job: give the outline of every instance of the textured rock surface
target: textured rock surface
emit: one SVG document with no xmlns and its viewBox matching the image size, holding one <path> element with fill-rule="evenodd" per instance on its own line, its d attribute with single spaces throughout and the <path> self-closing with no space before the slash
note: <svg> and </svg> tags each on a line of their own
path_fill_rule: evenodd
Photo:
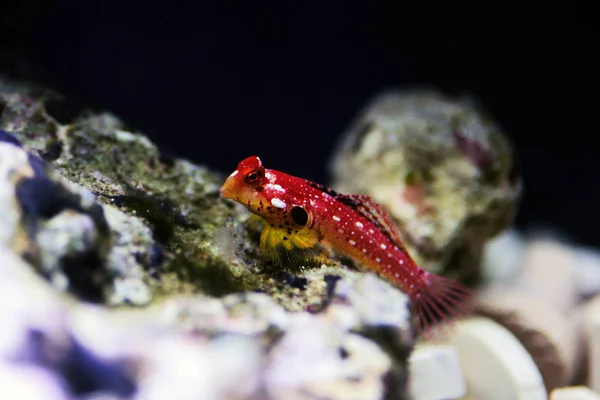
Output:
<svg viewBox="0 0 600 400">
<path fill-rule="evenodd" d="M 335 181 L 333 187 L 343 192 L 367 194 L 386 207 L 399 225 L 403 238 L 417 262 L 431 271 L 444 271 L 471 283 L 478 281 L 483 244 L 490 238 L 506 228 L 512 220 L 521 186 L 510 145 L 499 127 L 471 99 L 453 99 L 432 90 L 416 90 L 401 92 L 387 92 L 377 97 L 360 113 L 343 138 L 331 166 Z"/>
<path fill-rule="evenodd" d="M 11 199 L 19 210 L 7 211 L 18 218 L 31 219 L 26 238 L 37 245 L 44 254 L 34 264 L 55 277 L 58 285 L 75 287 L 74 277 L 65 272 L 68 266 L 82 262 L 106 276 L 98 278 L 92 300 L 117 304 L 126 302 L 140 304 L 147 303 L 155 295 L 198 291 L 222 294 L 260 285 L 247 268 L 230 268 L 223 258 L 214 254 L 213 242 L 217 232 L 234 213 L 230 205 L 218 200 L 218 176 L 202 167 L 195 166 L 184 160 L 167 159 L 143 136 L 127 132 L 116 118 L 105 114 L 78 117 L 69 123 L 61 124 L 48 114 L 38 99 L 15 93 L 3 94 L 5 105 L 0 126 L 23 143 L 22 152 L 7 150 L 26 158 L 18 167 L 21 175 L 34 168 L 39 182 L 15 177 L 10 179 L 22 179 L 24 188 Z M 97 218 L 92 225 L 83 215 L 59 215 L 64 210 Z M 52 259 L 63 258 L 62 263 L 55 263 Z M 19 254 L 24 250 L 10 246 Z M 68 233 L 66 237 L 60 233 L 61 228 Z M 85 293 L 89 296 L 91 292 L 87 287 Z M 45 167 L 42 158 L 50 168 Z"/>
<path fill-rule="evenodd" d="M 72 399 L 284 399 L 353 398 L 360 399 L 405 398 L 408 377 L 407 362 L 413 343 L 407 296 L 373 275 L 355 272 L 341 265 L 282 270 L 258 256 L 252 232 L 241 225 L 246 215 L 244 209 L 219 198 L 218 188 L 223 178 L 219 174 L 181 159 L 167 157 L 144 136 L 128 132 L 122 122 L 110 115 L 86 113 L 58 122 L 38 96 L 26 87 L 8 86 L 0 80 L 3 109 L 0 121 L 0 266 L 0 321 L 6 328 L 0 334 L 0 382 L 4 382 L 0 398 L 31 398 Z"/>
<path fill-rule="evenodd" d="M 426 352 L 415 352 L 406 295 L 374 275 L 356 272 L 338 260 L 322 266 L 277 267 L 257 253 L 256 233 L 245 226 L 246 210 L 219 198 L 218 188 L 224 177 L 211 170 L 167 155 L 142 135 L 130 132 L 122 122 L 108 114 L 87 112 L 66 118 L 57 101 L 45 102 L 25 85 L 0 83 L 0 283 L 0 398 L 91 400 L 200 399 L 409 399 L 411 383 L 418 400 L 439 396 L 429 386 L 433 376 L 453 377 L 435 386 L 450 397 L 462 395 L 466 386 L 466 398 L 495 389 L 499 381 L 481 374 L 497 367 L 502 389 L 516 392 L 532 387 L 539 398 L 546 398 L 542 378 L 553 377 L 545 371 L 565 360 L 539 344 L 542 338 L 563 349 L 559 328 L 548 334 L 545 325 L 533 325 L 540 313 L 502 314 L 490 331 L 453 331 L 458 341 L 451 347 L 421 343 Z M 577 345 L 577 351 L 590 353 L 588 369 L 582 360 L 579 380 L 598 386 L 597 309 L 581 305 L 583 298 L 599 294 L 598 257 L 585 249 L 573 250 L 571 246 L 531 246 L 536 242 L 510 233 L 491 242 L 486 241 L 505 227 L 512 215 L 520 184 L 512 177 L 510 149 L 496 129 L 469 106 L 442 99 L 436 94 L 413 93 L 411 99 L 392 96 L 388 107 L 376 108 L 362 135 L 354 132 L 355 147 L 343 147 L 336 164 L 356 173 L 354 185 L 375 184 L 364 189 L 394 211 L 419 262 L 472 281 L 483 271 L 486 284 L 494 283 L 507 290 L 526 290 L 514 284 L 525 275 L 535 282 L 536 290 L 526 289 L 538 303 L 560 298 L 558 324 L 579 304 L 579 322 L 567 321 L 589 348 Z M 546 281 L 544 264 L 560 262 L 577 264 L 569 286 L 574 290 L 561 296 L 564 278 Z M 338 175 L 339 190 L 356 192 L 350 181 Z M 401 201 L 380 189 L 388 185 L 401 194 Z M 397 160 L 411 171 L 391 168 Z M 501 332 L 507 343 L 490 337 Z M 507 310 L 512 303 L 500 300 Z"/>
<path fill-rule="evenodd" d="M 197 398 L 208 399 L 316 399 L 325 397 L 335 399 L 379 399 L 394 393 L 392 398 L 403 398 L 406 372 L 403 360 L 410 354 L 411 340 L 406 319 L 406 297 L 373 276 L 350 273 L 339 281 L 331 296 L 331 304 L 323 313 L 315 314 L 309 312 L 289 313 L 266 294 L 256 293 L 233 294 L 220 298 L 198 295 L 172 296 L 143 309 L 112 310 L 102 306 L 78 302 L 52 288 L 24 261 L 4 245 L 0 249 L 0 278 L 4 282 L 0 296 L 0 321 L 10 322 L 0 335 L 0 379 L 15 380 L 11 394 L 26 395 L 26 390 L 18 384 L 20 379 L 39 386 L 56 399 L 106 395 L 116 398 L 156 399 L 160 398 L 181 399 Z M 380 297 L 367 309 L 359 306 L 373 299 L 360 292 L 360 288 L 379 289 Z"/>
</svg>

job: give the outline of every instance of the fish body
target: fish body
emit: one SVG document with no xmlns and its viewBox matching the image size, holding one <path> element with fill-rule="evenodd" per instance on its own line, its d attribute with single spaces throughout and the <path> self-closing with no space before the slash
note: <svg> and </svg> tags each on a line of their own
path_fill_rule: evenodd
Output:
<svg viewBox="0 0 600 400">
<path fill-rule="evenodd" d="M 278 260 L 279 248 L 285 251 L 327 249 L 351 257 L 362 267 L 377 273 L 398 287 L 410 297 L 413 308 L 420 322 L 419 328 L 427 328 L 431 323 L 459 314 L 471 291 L 457 282 L 421 269 L 412 259 L 402 242 L 400 234 L 387 213 L 367 196 L 342 194 L 317 183 L 264 167 L 259 157 L 251 156 L 240 162 L 237 168 L 226 180 L 221 189 L 221 196 L 239 202 L 264 221 L 261 237 L 261 250 Z"/>
</svg>

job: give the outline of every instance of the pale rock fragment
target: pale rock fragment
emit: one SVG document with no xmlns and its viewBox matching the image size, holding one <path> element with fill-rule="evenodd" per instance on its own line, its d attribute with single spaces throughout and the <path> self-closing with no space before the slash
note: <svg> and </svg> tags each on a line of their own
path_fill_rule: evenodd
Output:
<svg viewBox="0 0 600 400">
<path fill-rule="evenodd" d="M 264 374 L 264 380 L 269 399 L 304 400 L 328 399 L 333 400 L 355 399 L 360 400 L 374 400 L 384 398 L 385 388 L 383 378 L 389 373 L 392 363 L 389 357 L 373 342 L 357 334 L 345 332 L 324 317 L 312 317 L 306 316 L 296 318 L 283 337 L 275 346 L 270 355 L 269 363 Z"/>
<path fill-rule="evenodd" d="M 28 163 L 27 154 L 19 148 L 12 144 L 0 142 L 0 243 L 9 246 L 13 246 L 22 235 L 20 227 L 21 214 L 21 210 L 16 198 L 16 190 L 14 182 L 17 178 L 34 174 Z"/>
<path fill-rule="evenodd" d="M 600 250 L 581 247 L 573 250 L 575 252 L 576 262 L 575 276 L 579 295 L 583 297 L 589 297 L 600 293 Z"/>
<path fill-rule="evenodd" d="M 567 387 L 556 389 L 552 392 L 550 396 L 550 400 L 600 400 L 600 395 L 597 393 L 586 387 L 580 386 L 574 386 L 572 387 Z"/>
<path fill-rule="evenodd" d="M 535 362 L 543 378 L 548 391 L 569 384 L 573 376 L 578 362 L 580 342 L 575 324 L 551 304 L 527 293 L 505 289 L 487 290 L 480 296 L 479 314 L 489 317 L 503 326 L 519 340 Z"/>
<path fill-rule="evenodd" d="M 484 281 L 492 283 L 509 283 L 514 280 L 521 270 L 523 266 L 525 251 L 527 247 L 526 242 L 522 236 L 515 230 L 511 229 L 503 233 L 487 242 L 484 247 L 482 266 L 482 274 Z"/>
<path fill-rule="evenodd" d="M 501 325 L 487 318 L 477 317 L 457 322 L 448 332 L 447 343 L 455 347 L 459 355 L 466 383 L 468 398 L 491 400 L 547 400 L 547 394 L 542 377 L 536 365 L 530 355 L 517 338 Z"/>
<path fill-rule="evenodd" d="M 588 358 L 588 384 L 591 389 L 595 391 L 600 391 L 600 295 L 595 297 L 584 305 L 582 309 L 585 330 Z"/>
<path fill-rule="evenodd" d="M 200 399 L 210 400 L 229 399 L 253 399 L 259 389 L 261 366 L 261 356 L 258 344 L 255 340 L 238 335 L 224 335 L 211 343 L 199 338 L 172 337 L 154 341 L 152 351 L 148 353 L 139 378 L 139 389 L 134 398 L 136 400 L 155 400 L 170 399 L 177 400 Z M 142 346 L 138 350 L 143 351 Z"/>
<path fill-rule="evenodd" d="M 536 296 L 562 311 L 569 311 L 575 306 L 578 300 L 576 266 L 577 260 L 573 251 L 569 246 L 554 240 L 539 239 L 531 241 L 526 250 L 523 271 L 516 283 L 515 288 L 525 293 Z"/>
<path fill-rule="evenodd" d="M 0 361 L 0 382 L 1 398 L 5 399 L 26 400 L 70 400 L 70 397 L 62 386 L 60 382 L 54 374 L 40 367 L 22 364 L 10 364 Z"/>
<path fill-rule="evenodd" d="M 444 399 L 448 400 L 462 398 L 466 393 L 466 386 L 460 363 L 458 352 L 454 347 L 442 345 L 425 344 L 416 347 L 409 359 L 409 387 L 412 400 L 440 400 Z"/>
<path fill-rule="evenodd" d="M 581 362 L 582 345 L 576 320 L 571 317 L 579 298 L 577 291 L 575 268 L 576 259 L 571 249 L 557 241 L 546 239 L 535 239 L 527 246 L 524 256 L 524 263 L 521 273 L 509 287 L 499 284 L 490 286 L 480 294 L 478 302 L 478 314 L 488 317 L 499 323 L 511 332 L 523 345 L 529 353 L 539 369 L 548 392 L 556 388 L 570 384 Z"/>
</svg>

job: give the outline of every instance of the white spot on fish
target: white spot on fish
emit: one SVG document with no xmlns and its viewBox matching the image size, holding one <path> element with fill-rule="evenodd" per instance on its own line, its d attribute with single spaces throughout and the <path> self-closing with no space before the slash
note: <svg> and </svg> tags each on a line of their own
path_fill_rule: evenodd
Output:
<svg viewBox="0 0 600 400">
<path fill-rule="evenodd" d="M 344 230 L 342 229 L 338 229 L 338 232 L 343 234 L 344 232 Z"/>
<path fill-rule="evenodd" d="M 362 228 L 365 226 L 360 222 L 356 222 L 355 225 L 360 228 Z"/>
<path fill-rule="evenodd" d="M 381 259 L 379 258 L 374 259 L 377 261 L 375 262 L 379 262 L 377 263 L 381 262 Z"/>
<path fill-rule="evenodd" d="M 234 172 L 229 175 L 232 177 L 236 176 L 239 172 L 240 171 L 236 170 Z"/>
<path fill-rule="evenodd" d="M 369 229 L 369 233 L 374 234 L 374 230 L 373 229 Z"/>
<path fill-rule="evenodd" d="M 271 200 L 271 204 L 276 207 L 282 209 L 286 208 L 286 203 L 280 199 L 278 198 L 274 198 L 272 199 Z"/>
<path fill-rule="evenodd" d="M 353 240 L 349 240 L 349 242 L 351 245 L 355 245 L 357 243 Z"/>
<path fill-rule="evenodd" d="M 362 249 L 363 253 L 367 253 L 367 249 L 363 249 L 363 251 Z"/>
<path fill-rule="evenodd" d="M 386 249 L 386 245 L 384 244 L 382 244 L 380 245 L 381 249 L 385 250 Z"/>
<path fill-rule="evenodd" d="M 266 185 L 267 188 L 283 193 L 287 192 L 286 191 L 281 185 L 277 184 L 270 184 Z"/>
<path fill-rule="evenodd" d="M 399 273 L 395 273 L 395 277 L 398 278 L 400 277 L 400 274 Z M 390 267 L 388 264 L 388 269 Z"/>
<path fill-rule="evenodd" d="M 337 216 L 334 215 L 332 218 L 336 221 L 340 221 L 341 219 Z"/>
</svg>

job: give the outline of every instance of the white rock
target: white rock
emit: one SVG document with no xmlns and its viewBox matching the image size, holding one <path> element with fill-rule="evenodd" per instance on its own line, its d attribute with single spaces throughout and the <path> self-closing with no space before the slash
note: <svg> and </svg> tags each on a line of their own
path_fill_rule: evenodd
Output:
<svg viewBox="0 0 600 400">
<path fill-rule="evenodd" d="M 43 279 L 33 271 L 33 267 L 26 263 L 9 249 L 0 244 L 0 280 L 2 288 L 0 292 L 0 327 L 0 359 L 14 360 L 32 357 L 29 341 L 31 330 L 37 330 L 54 339 L 61 339 L 65 337 L 66 306 L 57 292 L 47 285 Z"/>
<path fill-rule="evenodd" d="M 372 274 L 353 273 L 355 274 L 346 274 L 343 279 L 337 282 L 335 287 L 334 298 L 326 311 L 334 320 L 339 316 L 339 321 L 344 324 L 342 316 L 344 312 L 351 312 L 355 318 L 347 318 L 346 326 L 349 330 L 359 324 L 368 325 L 387 325 L 394 326 L 403 331 L 410 332 L 410 313 L 408 296 L 384 280 Z"/>
<path fill-rule="evenodd" d="M 211 368 L 215 371 L 212 383 L 221 396 L 218 398 L 233 399 L 250 399 L 257 395 L 262 386 L 263 360 L 263 351 L 262 346 L 256 338 L 245 337 L 240 335 L 222 335 L 211 342 L 212 351 Z"/>
<path fill-rule="evenodd" d="M 247 335 L 260 335 L 272 326 L 285 330 L 287 325 L 288 315 L 284 308 L 267 295 L 262 293 L 229 294 L 221 299 L 204 296 L 174 296 L 157 305 L 157 312 L 150 311 L 155 321 L 167 326 L 177 326 L 189 331 L 226 332 Z"/>
<path fill-rule="evenodd" d="M 109 304 L 116 305 L 126 302 L 136 305 L 147 305 L 152 299 L 152 293 L 146 284 L 140 279 L 126 278 L 122 279 L 115 279 L 113 285 L 113 291 L 108 301 Z"/>
<path fill-rule="evenodd" d="M 103 205 L 104 215 L 113 233 L 113 249 L 109 255 L 107 268 L 121 275 L 125 275 L 133 271 L 141 273 L 142 269 L 140 265 L 136 268 L 133 266 L 139 264 L 135 259 L 134 254 L 147 252 L 149 247 L 153 245 L 152 233 L 149 227 L 143 223 L 140 219 L 125 213 L 110 205 Z"/>
<path fill-rule="evenodd" d="M 585 305 L 584 313 L 584 321 L 587 340 L 589 359 L 589 363 L 588 382 L 591 389 L 595 391 L 600 391 L 600 296 L 597 296 Z"/>
<path fill-rule="evenodd" d="M 154 341 L 150 347 L 139 347 L 139 351 L 145 351 L 142 372 L 138 381 L 139 389 L 132 400 L 195 400 L 246 399 L 257 398 L 257 392 L 260 388 L 261 358 L 261 351 L 257 341 L 243 336 L 225 336 L 211 343 L 202 338 L 178 337 L 174 336 Z"/>
<path fill-rule="evenodd" d="M 200 341 L 184 340 L 182 338 L 170 337 L 148 343 L 149 345 L 142 372 L 137 381 L 139 389 L 133 399 L 138 400 L 157 400 L 162 399 L 185 400 L 195 398 L 200 398 L 210 400 L 217 399 L 218 394 L 211 384 L 212 382 L 209 347 L 201 345 Z"/>
<path fill-rule="evenodd" d="M 176 400 L 199 399 L 251 399 L 261 387 L 260 377 L 262 373 L 264 344 L 257 336 L 224 333 L 211 340 L 198 329 L 191 334 L 174 322 L 170 324 L 163 322 L 157 310 L 160 305 L 145 312 L 128 310 L 110 311 L 101 307 L 89 305 L 79 305 L 71 311 L 70 327 L 75 337 L 98 357 L 106 360 L 127 359 L 137 366 L 134 373 L 139 390 L 132 400 L 170 399 Z M 207 299 L 198 298 L 199 306 L 213 304 Z"/>
<path fill-rule="evenodd" d="M 51 219 L 43 223 L 35 238 L 40 250 L 41 259 L 42 261 L 41 266 L 45 271 L 50 272 L 59 267 L 61 258 L 67 255 L 82 253 L 97 247 L 98 234 L 93 219 L 88 215 L 68 209 Z"/>
<path fill-rule="evenodd" d="M 111 305 L 130 303 L 136 305 L 147 305 L 152 299 L 152 292 L 144 280 L 146 273 L 143 267 L 136 258 L 135 254 L 148 254 L 153 243 L 151 230 L 139 219 L 124 213 L 111 205 L 103 205 L 104 215 L 112 231 L 113 242 L 111 250 L 107 255 L 107 270 L 115 273 L 119 277 L 114 280 L 107 303 Z"/>
<path fill-rule="evenodd" d="M 12 144 L 1 142 L 0 145 L 0 243 L 9 246 L 16 236 L 20 223 L 21 216 L 19 207 L 16 200 L 14 180 L 14 175 L 34 174 L 28 162 L 28 157 L 26 152 Z"/>
<path fill-rule="evenodd" d="M 514 285 L 516 289 L 540 299 L 563 311 L 567 312 L 575 306 L 579 297 L 577 290 L 576 267 L 576 257 L 571 247 L 555 240 L 545 239 L 535 239 L 528 244 L 525 254 L 523 270 Z"/>
<path fill-rule="evenodd" d="M 93 392 L 91 393 L 80 397 L 76 400 L 129 400 L 119 396 L 111 393 L 101 392 Z"/>
<path fill-rule="evenodd" d="M 391 360 L 376 344 L 359 335 L 345 332 L 324 318 L 307 315 L 299 315 L 281 340 L 272 351 L 269 364 L 266 369 L 264 378 L 267 391 L 271 399 L 300 400 L 319 399 L 342 400 L 351 398 L 355 400 L 374 400 L 383 398 L 385 387 L 382 379 L 391 367 Z"/>
<path fill-rule="evenodd" d="M 454 347 L 449 346 L 425 344 L 415 348 L 409 359 L 409 381 L 410 393 L 413 400 L 444 400 L 457 399 L 463 397 L 466 393 L 466 386 L 460 363 L 458 353 Z"/>
<path fill-rule="evenodd" d="M 574 250 L 577 263 L 576 274 L 578 291 L 581 296 L 588 297 L 600 293 L 600 250 L 581 247 Z"/>
<path fill-rule="evenodd" d="M 547 391 L 570 384 L 577 368 L 581 363 L 581 341 L 578 336 L 577 325 L 570 318 L 579 300 L 576 275 L 576 258 L 573 249 L 562 242 L 542 235 L 531 240 L 525 249 L 522 270 L 518 277 L 511 282 L 510 286 L 498 284 L 490 286 L 479 294 L 478 308 L 485 310 L 487 315 L 504 326 L 516 336 L 531 355 L 543 378 Z"/>
<path fill-rule="evenodd" d="M 600 395 L 597 393 L 586 387 L 580 386 L 575 387 L 568 387 L 556 389 L 552 392 L 550 396 L 550 400 L 600 400 Z"/>
<path fill-rule="evenodd" d="M 485 281 L 497 283 L 507 283 L 513 280 L 519 273 L 523 265 L 523 261 L 526 244 L 523 238 L 517 231 L 513 229 L 505 232 L 485 244 L 482 264 L 482 274 Z"/>
<path fill-rule="evenodd" d="M 457 322 L 449 332 L 448 343 L 456 348 L 459 354 L 467 388 L 468 398 L 491 400 L 547 400 L 547 394 L 541 375 L 529 354 L 516 338 L 505 328 L 489 319 L 485 318 L 472 318 Z"/>
<path fill-rule="evenodd" d="M 78 400 L 128 400 L 121 397 L 119 396 L 111 393 L 101 392 L 94 392 L 89 394 L 88 394 L 78 398 Z"/>
<path fill-rule="evenodd" d="M 543 297 L 543 292 L 547 289 L 529 286 L 528 290 L 517 290 L 514 286 L 510 288 L 498 288 L 491 287 L 479 293 L 478 300 L 478 309 L 512 333 L 519 341 L 529 354 L 536 365 L 544 381 L 547 391 L 567 385 L 571 382 L 575 371 L 582 361 L 579 357 L 581 350 L 581 341 L 578 334 L 578 326 L 575 320 L 570 319 L 567 313 L 548 299 Z M 560 271 L 548 264 L 548 270 L 557 272 L 558 277 Z M 557 290 L 556 298 L 561 297 Z"/>
<path fill-rule="evenodd" d="M 22 364 L 8 364 L 0 361 L 0 398 L 4 399 L 27 400 L 69 400 L 70 398 L 61 385 L 58 377 L 39 367 Z"/>
</svg>

